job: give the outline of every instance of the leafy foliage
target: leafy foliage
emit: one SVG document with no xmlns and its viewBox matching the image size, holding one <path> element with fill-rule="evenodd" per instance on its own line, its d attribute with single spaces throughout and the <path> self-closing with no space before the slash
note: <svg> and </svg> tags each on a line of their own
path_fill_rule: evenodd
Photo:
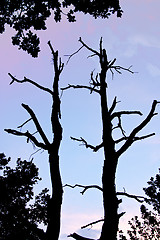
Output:
<svg viewBox="0 0 160 240">
<path fill-rule="evenodd" d="M 160 213 L 160 168 L 159 170 L 159 174 L 156 174 L 155 178 L 151 177 L 150 180 L 149 182 L 148 180 L 148 184 L 149 186 L 145 188 L 144 187 L 145 194 L 150 198 L 147 200 L 147 204 L 148 203 L 153 206 L 153 209 L 158 212 L 159 215 Z"/>
<path fill-rule="evenodd" d="M 63 10 L 61 9 L 68 8 L 67 16 L 68 22 L 74 22 L 75 18 L 74 13 L 78 12 L 82 12 L 85 14 L 89 14 L 96 18 L 98 17 L 107 18 L 113 13 L 117 12 L 117 17 L 121 17 L 122 11 L 119 4 L 119 0 L 62 0 L 64 1 L 56 0 L 16 0 L 12 1 L 8 0 L 0 0 L 0 33 L 4 33 L 6 24 L 13 28 L 16 32 L 16 35 L 12 37 L 12 41 L 13 45 L 18 45 L 20 49 L 26 51 L 34 57 L 37 57 L 40 50 L 39 45 L 40 41 L 36 34 L 31 31 L 32 29 L 37 30 L 46 30 L 46 19 L 53 13 L 55 22 L 61 21 Z"/>
<path fill-rule="evenodd" d="M 129 222 L 130 228 L 127 232 L 129 236 L 129 239 L 134 240 L 140 240 L 138 239 L 147 240 L 151 240 L 153 239 L 158 240 L 160 237 L 160 168 L 159 170 L 159 174 L 156 174 L 155 178 L 151 177 L 150 181 L 148 181 L 148 187 L 144 188 L 145 194 L 147 195 L 146 202 L 146 203 L 150 204 L 153 209 L 152 211 L 148 210 L 145 205 L 141 205 L 141 219 L 140 219 L 136 216 L 132 218 Z M 120 231 L 120 240 L 127 240 L 126 236 L 124 236 L 122 231 Z"/>
<path fill-rule="evenodd" d="M 22 239 L 37 240 L 44 239 L 44 231 L 37 227 L 39 223 L 47 224 L 47 200 L 49 199 L 48 190 L 44 189 L 39 195 L 35 197 L 35 204 L 29 204 L 30 200 L 32 200 L 34 195 L 33 191 L 33 187 L 40 179 L 38 176 L 38 169 L 32 161 L 28 162 L 25 160 L 17 159 L 16 166 L 13 170 L 9 165 L 10 158 L 7 159 L 4 154 L 0 154 L 0 169 L 3 170 L 0 179 L 1 192 L 0 199 L 0 229 L 1 227 L 0 235 L 0 239 L 6 240 L 15 239 Z"/>
</svg>

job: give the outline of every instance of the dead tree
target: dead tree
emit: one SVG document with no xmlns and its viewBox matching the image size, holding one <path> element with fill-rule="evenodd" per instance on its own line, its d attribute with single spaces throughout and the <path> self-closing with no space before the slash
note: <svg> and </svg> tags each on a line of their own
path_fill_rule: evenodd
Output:
<svg viewBox="0 0 160 240">
<path fill-rule="evenodd" d="M 83 189 L 82 193 L 91 188 L 95 188 L 101 190 L 103 195 L 104 216 L 102 229 L 101 233 L 100 240 L 116 240 L 117 236 L 118 226 L 120 217 L 125 213 L 118 213 L 119 204 L 123 201 L 117 197 L 118 195 L 122 195 L 133 198 L 140 202 L 144 200 L 144 198 L 140 196 L 136 196 L 125 193 L 117 192 L 115 180 L 117 167 L 119 159 L 124 152 L 136 141 L 142 140 L 152 136 L 156 133 L 152 133 L 144 136 L 136 136 L 150 121 L 157 113 L 155 113 L 155 109 L 158 101 L 154 100 L 152 104 L 151 109 L 149 113 L 141 123 L 132 130 L 128 136 L 125 133 L 124 129 L 122 125 L 122 116 L 135 115 L 143 116 L 140 111 L 115 111 L 118 102 L 116 96 L 114 99 L 111 106 L 108 106 L 107 85 L 107 72 L 110 71 L 113 75 L 115 71 L 120 73 L 124 70 L 133 73 L 130 68 L 124 68 L 120 66 L 115 66 L 116 58 L 112 61 L 108 61 L 106 51 L 102 46 L 102 38 L 100 41 L 100 51 L 95 50 L 90 47 L 80 38 L 79 40 L 82 45 L 80 49 L 85 48 L 91 52 L 91 56 L 97 56 L 99 60 L 100 68 L 100 72 L 95 76 L 91 72 L 91 78 L 90 85 L 69 85 L 61 90 L 65 90 L 70 88 L 79 89 L 88 89 L 92 93 L 94 92 L 100 96 L 101 109 L 102 131 L 102 141 L 98 146 L 93 146 L 87 142 L 84 138 L 72 138 L 72 139 L 82 143 L 86 148 L 90 148 L 95 152 L 103 148 L 104 154 L 104 163 L 102 175 L 102 187 L 96 186 L 84 186 L 76 184 L 76 185 L 70 187 L 82 187 Z M 114 130 L 118 128 L 121 131 L 122 137 L 118 139 L 114 139 L 113 134 Z M 76 239 L 85 240 L 87 239 L 74 233 L 69 236 Z M 77 51 L 71 55 L 69 55 L 69 60 L 73 55 L 79 53 Z M 117 125 L 115 126 L 113 122 L 114 119 L 117 119 Z M 100 221 L 96 221 L 86 226 L 96 223 Z M 121 145 L 118 149 L 118 143 L 121 143 Z"/>
<path fill-rule="evenodd" d="M 26 121 L 20 126 L 18 126 L 22 128 L 29 121 L 33 121 L 36 129 L 36 133 L 41 137 L 42 141 L 40 142 L 35 136 L 35 134 L 33 134 L 28 131 L 24 132 L 11 129 L 5 129 L 5 131 L 11 134 L 18 136 L 23 136 L 27 138 L 27 142 L 32 142 L 35 146 L 48 152 L 49 158 L 50 173 L 52 188 L 52 194 L 50 199 L 48 203 L 48 224 L 46 234 L 46 240 L 58 240 L 60 231 L 61 208 L 62 202 L 63 191 L 59 163 L 59 149 L 62 138 L 62 127 L 60 123 L 61 114 L 60 109 L 59 86 L 59 81 L 60 75 L 63 69 L 64 64 L 61 62 L 61 58 L 58 57 L 58 51 L 54 51 L 50 42 L 48 44 L 52 53 L 54 66 L 54 72 L 55 72 L 53 84 L 53 88 L 52 90 L 48 88 L 44 87 L 33 81 L 24 77 L 24 80 L 19 80 L 14 77 L 9 73 L 12 80 L 10 84 L 12 84 L 15 82 L 19 83 L 23 83 L 27 82 L 46 92 L 50 94 L 53 102 L 52 104 L 51 119 L 53 138 L 52 142 L 50 143 L 41 126 L 33 110 L 26 104 L 22 104 L 22 106 L 29 114 L 30 118 Z"/>
</svg>

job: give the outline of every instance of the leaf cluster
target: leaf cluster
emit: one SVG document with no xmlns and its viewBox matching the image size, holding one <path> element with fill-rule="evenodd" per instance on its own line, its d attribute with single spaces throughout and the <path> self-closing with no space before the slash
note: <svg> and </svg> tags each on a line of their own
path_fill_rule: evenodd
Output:
<svg viewBox="0 0 160 240">
<path fill-rule="evenodd" d="M 85 14 L 89 14 L 96 18 L 98 17 L 107 18 L 113 13 L 117 12 L 117 17 L 121 17 L 122 11 L 119 4 L 119 0 L 107 0 L 109 1 L 101 0 L 62 0 L 64 1 L 56 0 L 16 0 L 12 1 L 8 0 L 0 0 L 0 33 L 4 33 L 6 25 L 8 25 L 13 28 L 16 32 L 15 36 L 12 37 L 12 41 L 13 45 L 18 45 L 20 50 L 22 49 L 32 55 L 32 57 L 37 57 L 40 50 L 39 46 L 40 42 L 39 38 L 37 34 L 33 33 L 33 30 L 46 30 L 46 21 L 53 12 L 55 22 L 60 22 L 62 18 L 63 10 L 65 8 L 67 8 L 67 18 L 69 22 L 75 22 L 75 12 L 82 12 Z"/>
<path fill-rule="evenodd" d="M 148 184 L 149 186 L 145 188 L 144 187 L 145 194 L 150 198 L 147 200 L 147 204 L 148 203 L 154 207 L 152 208 L 160 214 L 160 170 L 159 168 L 159 172 L 158 175 L 157 173 L 155 177 L 151 177 L 150 180 L 149 182 L 148 180 Z"/>
<path fill-rule="evenodd" d="M 63 7 L 68 7 L 71 5 L 75 6 L 74 7 L 73 13 L 78 12 L 82 12 L 85 14 L 89 14 L 95 18 L 101 17 L 102 18 L 107 18 L 112 14 L 117 13 L 117 17 L 121 17 L 122 16 L 122 12 L 121 8 L 119 4 L 119 0 L 106 0 L 108 1 L 102 0 L 98 0 L 100 1 L 94 0 L 66 0 L 64 1 L 63 2 Z"/>
<path fill-rule="evenodd" d="M 1 193 L 0 198 L 0 229 L 1 227 L 0 235 L 0 239 L 10 240 L 11 239 L 30 239 L 37 240 L 43 239 L 44 235 L 44 231 L 38 228 L 38 223 L 46 224 L 47 200 L 49 197 L 47 188 L 42 191 L 39 195 L 35 197 L 35 201 L 34 204 L 29 204 L 32 199 L 34 195 L 33 190 L 34 185 L 40 180 L 41 180 L 38 175 L 38 169 L 32 161 L 28 162 L 25 160 L 18 159 L 16 163 L 16 167 L 13 169 L 8 165 L 10 160 L 6 158 L 4 154 L 0 154 L 0 168 L 2 171 L 0 178 Z"/>
<path fill-rule="evenodd" d="M 147 198 L 145 198 L 146 203 L 150 204 L 153 209 L 152 211 L 147 209 L 146 205 L 141 205 L 141 220 L 138 216 L 134 216 L 129 222 L 130 228 L 131 229 L 127 231 L 129 238 L 129 239 L 136 240 L 142 239 L 143 240 L 151 240 L 153 239 L 158 240 L 160 235 L 160 170 L 159 168 L 159 172 L 155 177 L 151 177 L 149 181 L 148 182 L 148 187 L 144 188 L 145 193 L 147 196 Z M 124 236 L 123 231 L 119 231 L 119 239 L 122 240 L 127 240 L 126 236 Z"/>
</svg>

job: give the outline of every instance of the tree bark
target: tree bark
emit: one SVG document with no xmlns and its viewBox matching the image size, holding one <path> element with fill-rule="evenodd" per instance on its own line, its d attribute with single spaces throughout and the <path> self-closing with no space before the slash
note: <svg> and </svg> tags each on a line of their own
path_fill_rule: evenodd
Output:
<svg viewBox="0 0 160 240">
<path fill-rule="evenodd" d="M 50 145 L 48 150 L 49 156 L 49 161 L 50 171 L 52 190 L 52 195 L 50 201 L 49 199 L 48 208 L 48 225 L 46 233 L 47 240 L 58 240 L 60 232 L 61 212 L 62 199 L 63 195 L 63 190 L 61 177 L 59 163 L 59 151 L 60 145 L 62 138 L 62 127 L 60 123 L 61 114 L 60 111 L 59 85 L 59 80 L 60 74 L 63 69 L 63 65 L 60 59 L 60 63 L 58 65 L 58 51 L 54 52 L 54 51 L 49 41 L 49 45 L 52 51 L 54 63 L 54 68 L 55 74 L 53 84 L 53 102 L 51 116 L 51 121 L 53 136 L 53 141 Z"/>
<path fill-rule="evenodd" d="M 119 203 L 116 194 L 115 180 L 116 166 L 112 163 L 115 162 L 114 156 L 112 159 L 108 159 L 104 161 L 103 173 L 102 178 L 103 196 L 104 216 L 104 222 L 102 228 L 100 239 L 101 240 L 106 240 L 108 236 L 110 240 L 116 240 L 117 238 L 118 224 L 119 220 L 118 213 L 118 207 Z"/>
<path fill-rule="evenodd" d="M 106 240 L 108 236 L 110 240 L 116 240 L 117 238 L 118 224 L 118 201 L 116 193 L 115 179 L 116 173 L 117 164 L 118 160 L 116 156 L 115 147 L 115 143 L 112 136 L 112 126 L 110 113 L 108 108 L 107 97 L 107 91 L 106 74 L 108 70 L 108 66 L 107 57 L 105 49 L 101 49 L 100 60 L 101 69 L 100 76 L 100 87 L 101 109 L 102 121 L 103 139 L 104 157 L 105 157 L 102 176 L 103 201 L 104 209 L 104 222 L 102 228 L 100 239 L 101 240 Z"/>
<path fill-rule="evenodd" d="M 60 231 L 61 213 L 61 209 L 63 193 L 62 183 L 61 178 L 59 166 L 59 157 L 58 155 L 54 153 L 54 148 L 53 146 L 53 151 L 49 156 L 50 171 L 52 187 L 52 194 L 51 198 L 48 203 L 48 225 L 46 233 L 46 239 L 49 240 L 57 240 L 59 237 Z"/>
<path fill-rule="evenodd" d="M 116 190 L 116 184 L 115 182 L 117 166 L 119 158 L 135 141 L 144 139 L 150 137 L 154 135 L 154 133 L 149 134 L 142 136 L 136 136 L 149 122 L 156 114 L 155 111 L 156 105 L 160 102 L 154 100 L 150 111 L 147 117 L 136 127 L 131 132 L 128 137 L 126 135 L 121 122 L 121 116 L 124 115 L 137 114 L 141 116 L 143 114 L 139 111 L 122 111 L 114 112 L 117 103 L 116 96 L 110 108 L 108 108 L 107 89 L 107 71 L 110 70 L 113 76 L 114 73 L 113 70 L 120 74 L 122 69 L 123 70 L 133 73 L 130 68 L 126 68 L 119 66 L 114 65 L 116 58 L 112 61 L 108 61 L 107 58 L 106 50 L 102 48 L 102 37 L 100 43 L 100 51 L 98 52 L 90 47 L 82 41 L 81 37 L 79 40 L 82 46 L 78 51 L 71 55 L 70 55 L 69 59 L 75 54 L 83 47 L 92 52 L 92 56 L 98 56 L 100 64 L 101 71 L 94 78 L 92 70 L 91 75 L 91 80 L 89 86 L 81 85 L 70 85 L 62 90 L 71 88 L 78 89 L 86 89 L 90 90 L 90 94 L 94 92 L 100 94 L 101 109 L 102 131 L 102 143 L 96 146 L 89 145 L 84 138 L 77 139 L 76 137 L 71 139 L 81 142 L 87 148 L 89 148 L 96 152 L 101 148 L 103 148 L 104 156 L 104 163 L 102 177 L 102 188 L 94 185 L 88 186 L 81 185 L 77 184 L 73 187 L 79 186 L 85 189 L 81 193 L 83 194 L 87 189 L 92 188 L 96 188 L 102 191 L 103 197 L 104 217 L 104 221 L 100 237 L 100 240 L 117 240 L 117 235 L 119 222 L 119 218 L 123 216 L 124 212 L 118 214 L 118 208 L 122 200 L 117 198 L 117 195 L 124 195 L 135 199 L 140 202 L 143 197 L 137 196 L 132 195 L 124 193 L 119 194 Z M 121 131 L 122 137 L 114 141 L 113 134 L 113 130 L 117 128 Z M 79 240 L 86 240 L 86 238 L 74 233 L 69 236 Z M 125 140 L 125 142 L 117 151 L 115 145 Z M 112 121 L 114 118 L 118 118 L 118 123 L 116 127 Z"/>
<path fill-rule="evenodd" d="M 51 182 L 52 194 L 50 199 L 48 202 L 48 224 L 46 234 L 46 240 L 58 240 L 60 231 L 61 209 L 63 193 L 62 183 L 61 178 L 59 164 L 59 151 L 60 145 L 62 138 L 62 127 L 60 123 L 61 114 L 60 111 L 59 85 L 60 75 L 63 69 L 64 65 L 61 61 L 61 58 L 58 58 L 58 51 L 54 51 L 54 50 L 49 40 L 48 44 L 51 50 L 53 56 L 54 72 L 53 91 L 31 80 L 24 77 L 24 80 L 19 80 L 12 76 L 14 75 L 9 74 L 12 80 L 10 84 L 14 82 L 22 83 L 27 82 L 48 93 L 51 94 L 53 103 L 51 113 L 51 122 L 53 138 L 52 142 L 50 143 L 43 130 L 35 114 L 31 108 L 27 104 L 21 104 L 30 115 L 30 119 L 26 121 L 18 127 L 22 128 L 28 121 L 32 120 L 36 128 L 38 133 L 42 139 L 42 142 L 39 142 L 35 136 L 28 131 L 24 132 L 11 129 L 5 129 L 5 131 L 14 135 L 20 136 L 24 136 L 27 138 L 27 142 L 31 141 L 38 147 L 48 151 L 49 157 L 49 161 Z"/>
</svg>

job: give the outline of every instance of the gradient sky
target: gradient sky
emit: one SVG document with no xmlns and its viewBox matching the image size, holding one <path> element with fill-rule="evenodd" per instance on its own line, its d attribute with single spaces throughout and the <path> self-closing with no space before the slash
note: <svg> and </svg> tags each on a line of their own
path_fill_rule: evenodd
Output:
<svg viewBox="0 0 160 240">
<path fill-rule="evenodd" d="M 12 46 L 10 38 L 14 32 L 8 28 L 4 34 L 0 36 L 0 79 L 1 83 L 0 92 L 0 110 L 1 114 L 0 125 L 1 152 L 12 157 L 12 164 L 19 157 L 27 160 L 35 150 L 32 145 L 26 143 L 26 139 L 9 135 L 4 132 L 3 128 L 15 128 L 24 122 L 29 116 L 21 106 L 21 102 L 27 104 L 35 111 L 45 131 L 51 140 L 50 115 L 51 98 L 47 94 L 28 84 L 14 84 L 9 86 L 10 80 L 8 72 L 21 79 L 25 76 L 47 87 L 52 87 L 53 71 L 52 57 L 46 41 L 50 40 L 55 50 L 57 49 L 65 64 L 68 58 L 63 55 L 73 53 L 81 46 L 78 40 L 80 36 L 87 44 L 95 49 L 99 49 L 99 42 L 101 35 L 103 39 L 103 45 L 106 49 L 109 59 L 117 58 L 117 64 L 126 67 L 133 65 L 133 71 L 138 72 L 133 75 L 127 72 L 121 75 L 115 74 L 113 79 L 109 73 L 108 78 L 108 87 L 109 104 L 116 95 L 120 102 L 116 110 L 139 110 L 145 113 L 143 117 L 135 116 L 124 118 L 124 127 L 127 132 L 131 131 L 149 113 L 153 99 L 160 100 L 160 19 L 159 15 L 160 5 L 159 0 L 134 0 L 126 1 L 122 0 L 121 5 L 124 11 L 122 19 L 117 19 L 114 15 L 107 20 L 95 20 L 91 17 L 78 14 L 76 23 L 68 23 L 65 19 L 60 23 L 56 24 L 52 19 L 48 19 L 48 31 L 39 32 L 41 43 L 41 51 L 38 58 L 34 59 L 25 52 L 17 50 L 17 47 Z M 84 137 L 89 143 L 97 145 L 101 142 L 101 125 L 99 99 L 95 94 L 90 95 L 87 90 L 68 90 L 62 94 L 62 112 L 63 140 L 60 151 L 60 161 L 63 183 L 76 184 L 101 184 L 101 175 L 103 163 L 103 152 L 95 153 L 70 140 L 70 136 L 79 137 Z M 116 178 L 118 191 L 123 191 L 124 187 L 129 194 L 143 194 L 143 189 L 146 185 L 149 178 L 157 173 L 160 166 L 160 106 L 156 109 L 159 114 L 152 120 L 141 135 L 155 132 L 156 136 L 134 144 L 120 159 Z M 62 221 L 61 240 L 66 239 L 67 235 L 75 231 L 87 236 L 98 238 L 101 225 L 95 225 L 91 230 L 80 231 L 81 226 L 101 218 L 103 214 L 101 193 L 96 190 L 89 190 L 83 197 L 80 193 L 80 189 L 66 189 L 64 193 L 64 200 L 62 212 Z M 84 49 L 73 57 L 65 67 L 61 77 L 60 85 L 64 87 L 69 83 L 76 84 L 87 84 L 92 70 L 99 71 L 98 58 L 87 58 L 89 52 Z M 40 175 L 44 180 L 36 187 L 36 191 L 50 185 L 47 162 L 47 154 L 39 151 L 34 157 L 34 161 L 40 169 Z M 124 198 L 119 210 L 128 212 L 121 220 L 121 226 L 125 227 L 128 218 L 139 213 L 139 205 L 135 201 Z M 33 126 L 30 122 L 27 127 L 33 131 Z"/>
</svg>

